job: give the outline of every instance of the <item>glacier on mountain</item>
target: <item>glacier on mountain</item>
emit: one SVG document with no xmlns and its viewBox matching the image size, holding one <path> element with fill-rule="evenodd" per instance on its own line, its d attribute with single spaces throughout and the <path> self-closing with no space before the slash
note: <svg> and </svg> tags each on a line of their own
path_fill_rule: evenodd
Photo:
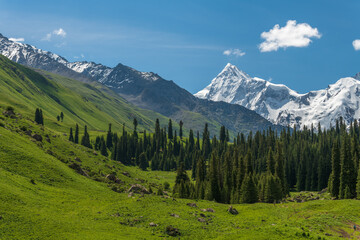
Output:
<svg viewBox="0 0 360 240">
<path fill-rule="evenodd" d="M 324 127 L 334 126 L 338 118 L 341 117 L 348 123 L 360 118 L 359 100 L 360 88 L 359 74 L 353 77 L 342 78 L 335 83 L 322 90 L 312 91 L 305 94 L 300 94 L 293 90 L 282 84 L 275 84 L 257 77 L 252 77 L 240 70 L 235 66 L 229 63 L 225 67 L 211 82 L 207 87 L 195 94 L 196 97 L 215 101 L 223 101 L 229 103 L 238 104 L 255 111 L 275 124 L 287 125 L 301 127 L 305 125 L 309 127 L 313 124 L 316 128 L 319 122 Z"/>
</svg>

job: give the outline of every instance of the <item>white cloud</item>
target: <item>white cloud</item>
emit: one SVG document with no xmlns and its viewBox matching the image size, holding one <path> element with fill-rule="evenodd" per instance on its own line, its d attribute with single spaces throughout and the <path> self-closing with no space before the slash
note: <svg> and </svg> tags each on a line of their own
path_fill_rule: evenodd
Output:
<svg viewBox="0 0 360 240">
<path fill-rule="evenodd" d="M 240 57 L 246 55 L 244 54 L 247 54 L 239 49 L 228 49 L 224 51 L 223 54 L 227 56 L 233 55 L 237 57 Z"/>
<path fill-rule="evenodd" d="M 57 29 L 59 30 L 55 30 L 54 29 L 53 34 L 56 35 L 63 37 L 63 38 L 67 36 L 66 35 L 67 33 L 61 28 Z"/>
<path fill-rule="evenodd" d="M 51 40 L 54 35 L 57 36 L 62 37 L 60 38 L 65 38 L 67 34 L 62 28 L 58 28 L 60 29 L 56 29 L 50 33 L 47 33 L 45 37 L 41 40 L 46 41 L 51 41 Z"/>
<path fill-rule="evenodd" d="M 265 52 L 276 51 L 280 48 L 295 47 L 307 47 L 311 42 L 311 38 L 320 38 L 321 36 L 317 28 L 312 28 L 309 24 L 305 23 L 301 23 L 297 24 L 296 20 L 288 20 L 285 27 L 281 27 L 277 24 L 271 29 L 267 32 L 262 32 L 261 37 L 266 40 L 260 44 L 259 48 L 261 52 Z"/>
<path fill-rule="evenodd" d="M 352 44 L 354 48 L 356 51 L 360 50 L 360 39 L 357 39 L 353 41 Z"/>
<path fill-rule="evenodd" d="M 23 42 L 26 40 L 23 38 L 9 38 L 10 41 L 17 42 Z"/>
</svg>

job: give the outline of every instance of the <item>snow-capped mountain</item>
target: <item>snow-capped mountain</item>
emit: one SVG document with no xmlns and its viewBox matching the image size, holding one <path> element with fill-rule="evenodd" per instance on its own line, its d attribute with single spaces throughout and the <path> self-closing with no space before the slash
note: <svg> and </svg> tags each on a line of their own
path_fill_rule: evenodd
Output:
<svg viewBox="0 0 360 240">
<path fill-rule="evenodd" d="M 339 117 L 343 117 L 347 123 L 360 118 L 360 111 L 359 107 L 360 97 L 360 73 L 353 77 L 342 78 L 324 90 L 312 91 L 305 94 L 300 94 L 281 84 L 274 84 L 270 82 L 256 77 L 252 78 L 247 74 L 241 71 L 235 66 L 229 63 L 217 77 L 215 77 L 207 87 L 195 94 L 196 97 L 215 101 L 222 101 L 241 105 L 253 110 L 274 123 L 284 125 L 310 126 L 312 123 L 316 127 L 319 122 L 324 127 L 333 126 Z"/>
<path fill-rule="evenodd" d="M 273 128 L 281 129 L 283 127 L 274 125 L 255 112 L 239 105 L 222 102 L 216 102 L 197 98 L 187 91 L 177 85 L 172 81 L 165 80 L 155 73 L 151 72 L 143 72 L 121 64 L 119 64 L 113 68 L 92 62 L 70 62 L 58 55 L 47 51 L 42 50 L 30 45 L 12 41 L 0 34 L 0 54 L 5 56 L 14 61 L 27 66 L 40 69 L 85 82 L 95 81 L 99 82 L 108 87 L 128 101 L 140 107 L 158 112 L 177 121 L 183 120 L 186 127 L 198 131 L 202 131 L 204 122 L 209 122 L 209 128 L 213 131 L 218 131 L 217 126 L 222 124 L 231 131 L 246 133 L 250 131 L 254 131 L 266 129 L 270 126 Z M 194 116 L 196 116 L 197 121 L 194 121 Z"/>
<path fill-rule="evenodd" d="M 11 60 L 24 65 L 35 68 L 41 69 L 68 77 L 76 79 L 82 81 L 90 81 L 86 76 L 78 73 L 70 69 L 67 65 L 69 62 L 64 58 L 56 54 L 46 51 L 37 48 L 28 44 L 25 44 L 12 41 L 0 34 L 0 54 L 5 56 Z"/>
</svg>

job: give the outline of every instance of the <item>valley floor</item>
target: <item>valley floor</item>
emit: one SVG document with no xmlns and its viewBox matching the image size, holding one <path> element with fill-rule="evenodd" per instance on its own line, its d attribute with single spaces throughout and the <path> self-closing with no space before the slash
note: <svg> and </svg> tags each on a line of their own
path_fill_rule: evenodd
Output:
<svg viewBox="0 0 360 240">
<path fill-rule="evenodd" d="M 360 239 L 360 200 L 317 200 L 300 203 L 292 202 L 276 204 L 266 204 L 262 203 L 233 205 L 239 213 L 235 216 L 227 212 L 229 205 L 206 201 L 199 201 L 180 199 L 152 194 L 143 196 L 139 194 L 129 195 L 126 191 L 131 184 L 138 183 L 147 187 L 151 185 L 154 191 L 166 181 L 173 184 L 175 177 L 174 172 L 160 172 L 142 171 L 135 167 L 128 167 L 99 155 L 93 151 L 67 141 L 65 136 L 40 127 L 25 119 L 0 117 L 0 239 L 173 239 L 166 232 L 166 227 L 171 225 L 179 230 L 181 239 L 336 239 L 341 238 Z M 28 129 L 43 136 L 43 141 L 37 141 L 27 133 Z M 106 177 L 111 173 L 117 176 L 117 184 Z M 215 212 L 202 212 L 208 208 L 212 208 Z M 186 203 L 196 203 L 194 208 Z M 74 168 L 75 162 L 79 168 Z M 355 232 L 353 226 L 358 226 Z"/>
</svg>

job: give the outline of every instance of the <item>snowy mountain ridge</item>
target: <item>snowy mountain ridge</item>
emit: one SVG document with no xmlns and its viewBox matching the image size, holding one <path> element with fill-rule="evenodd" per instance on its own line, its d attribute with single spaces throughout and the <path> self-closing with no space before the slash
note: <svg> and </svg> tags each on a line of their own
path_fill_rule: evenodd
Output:
<svg viewBox="0 0 360 240">
<path fill-rule="evenodd" d="M 238 104 L 255 111 L 267 119 L 274 123 L 284 125 L 311 126 L 313 123 L 315 127 L 319 123 L 324 127 L 334 126 L 336 119 L 342 116 L 347 123 L 360 118 L 359 100 L 360 90 L 360 73 L 353 77 L 342 78 L 335 83 L 322 90 L 314 91 L 304 94 L 300 94 L 293 90 L 282 84 L 275 84 L 257 77 L 252 77 L 240 70 L 235 66 L 229 63 L 225 67 L 211 82 L 207 87 L 195 94 L 196 97 L 215 101 L 223 101 L 229 103 Z"/>
</svg>

